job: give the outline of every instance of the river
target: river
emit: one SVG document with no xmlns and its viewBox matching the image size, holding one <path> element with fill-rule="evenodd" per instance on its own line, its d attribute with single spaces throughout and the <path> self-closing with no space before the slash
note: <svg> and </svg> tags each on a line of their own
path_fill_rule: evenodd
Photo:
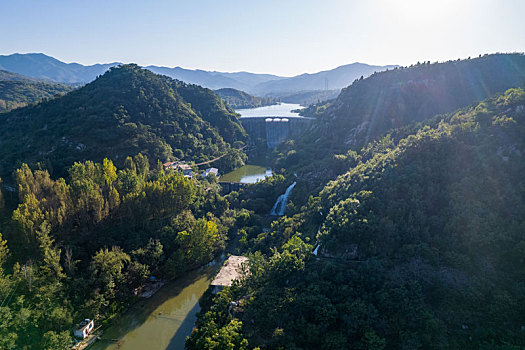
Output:
<svg viewBox="0 0 525 350">
<path fill-rule="evenodd" d="M 184 277 L 170 282 L 165 285 L 155 294 L 151 298 L 139 301 L 123 314 L 124 315 L 102 334 L 102 339 L 119 339 L 118 343 L 105 340 L 99 340 L 88 349 L 91 350 L 145 350 L 184 349 L 185 337 L 190 335 L 197 317 L 196 316 L 200 309 L 198 301 L 207 289 L 214 274 L 220 265 L 216 264 L 199 270 L 190 272 Z"/>
</svg>

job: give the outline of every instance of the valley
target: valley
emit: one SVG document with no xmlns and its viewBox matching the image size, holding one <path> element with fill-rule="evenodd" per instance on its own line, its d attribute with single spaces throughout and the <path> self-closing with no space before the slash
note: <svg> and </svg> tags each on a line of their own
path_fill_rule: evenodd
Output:
<svg viewBox="0 0 525 350">
<path fill-rule="evenodd" d="M 517 350 L 525 347 L 525 264 L 525 158 L 525 55 L 521 53 L 494 53 L 472 58 L 402 66 L 346 65 L 333 70 L 291 77 L 245 72 L 230 73 L 132 64 L 66 64 L 43 54 L 0 55 L 0 68 L 13 70 L 0 75 L 3 96 L 10 96 L 0 121 L 0 349 L 66 350 L 81 342 L 86 330 L 95 341 L 87 349 L 266 349 L 454 349 Z M 324 95 L 327 100 L 284 102 L 284 95 L 312 99 Z"/>
</svg>

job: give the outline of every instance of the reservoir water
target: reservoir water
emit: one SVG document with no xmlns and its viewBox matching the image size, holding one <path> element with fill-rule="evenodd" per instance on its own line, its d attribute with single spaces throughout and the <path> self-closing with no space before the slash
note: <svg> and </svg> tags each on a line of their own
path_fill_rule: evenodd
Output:
<svg viewBox="0 0 525 350">
<path fill-rule="evenodd" d="M 305 108 L 298 104 L 282 103 L 274 105 L 247 109 L 239 109 L 235 111 L 243 117 L 264 117 L 268 116 L 275 117 L 300 117 L 298 113 L 291 111 L 295 110 Z"/>
<path fill-rule="evenodd" d="M 245 165 L 233 171 L 222 176 L 219 180 L 225 182 L 230 182 L 253 183 L 263 180 L 266 177 L 272 176 L 272 170 L 263 166 L 257 165 Z"/>
<path fill-rule="evenodd" d="M 198 301 L 207 289 L 213 276 L 220 264 L 216 264 L 200 270 L 190 272 L 184 277 L 170 282 L 165 285 L 155 294 L 151 298 L 140 301 L 134 305 L 118 320 L 102 334 L 102 340 L 98 340 L 88 349 L 103 350 L 145 350 L 184 349 L 185 337 L 190 335 L 196 320 L 196 316 L 200 309 Z"/>
</svg>

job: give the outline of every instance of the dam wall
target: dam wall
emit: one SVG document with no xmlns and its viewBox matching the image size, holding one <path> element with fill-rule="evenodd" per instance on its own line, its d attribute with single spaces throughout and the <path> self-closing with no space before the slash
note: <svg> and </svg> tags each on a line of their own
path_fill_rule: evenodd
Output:
<svg viewBox="0 0 525 350">
<path fill-rule="evenodd" d="M 244 128 L 253 139 L 265 139 L 268 148 L 273 148 L 287 139 L 298 136 L 306 130 L 313 120 L 312 118 L 296 117 L 275 117 L 269 116 L 267 117 L 242 117 L 239 119 Z"/>
</svg>

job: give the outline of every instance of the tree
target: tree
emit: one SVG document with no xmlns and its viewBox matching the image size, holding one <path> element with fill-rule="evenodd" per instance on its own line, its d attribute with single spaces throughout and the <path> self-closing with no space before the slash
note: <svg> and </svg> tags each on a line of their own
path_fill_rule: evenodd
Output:
<svg viewBox="0 0 525 350">
<path fill-rule="evenodd" d="M 44 221 L 37 232 L 37 236 L 40 248 L 40 255 L 43 263 L 40 267 L 40 271 L 49 284 L 58 282 L 65 277 L 62 267 L 60 264 L 60 257 L 61 253 L 59 249 L 53 246 L 54 240 L 50 236 L 50 225 L 45 221 Z"/>
<path fill-rule="evenodd" d="M 140 262 L 149 266 L 152 268 L 156 268 L 160 262 L 163 256 L 163 246 L 159 240 L 157 239 L 150 238 L 148 243 L 145 248 L 140 248 L 132 252 L 132 255 L 137 258 Z"/>
<path fill-rule="evenodd" d="M 111 187 L 116 180 L 117 178 L 117 173 L 116 171 L 117 169 L 109 159 L 105 158 L 103 161 L 102 166 L 102 170 L 105 184 L 107 188 Z"/>
<path fill-rule="evenodd" d="M 98 251 L 93 258 L 91 264 L 92 278 L 106 296 L 112 297 L 117 286 L 124 281 L 124 276 L 123 271 L 125 267 L 130 261 L 130 257 L 120 248 L 115 246 L 110 250 L 106 248 Z"/>
<path fill-rule="evenodd" d="M 28 254 L 34 253 L 34 249 L 36 248 L 36 237 L 35 233 L 38 227 L 43 223 L 45 218 L 39 202 L 33 193 L 28 193 L 24 196 L 23 201 L 13 213 L 12 218 L 21 234 L 19 235 L 22 237 L 26 244 L 29 244 L 29 249 Z"/>
<path fill-rule="evenodd" d="M 68 331 L 63 331 L 58 333 L 53 331 L 49 331 L 44 334 L 42 341 L 42 348 L 46 350 L 69 350 L 73 343 L 72 339 Z"/>
</svg>

